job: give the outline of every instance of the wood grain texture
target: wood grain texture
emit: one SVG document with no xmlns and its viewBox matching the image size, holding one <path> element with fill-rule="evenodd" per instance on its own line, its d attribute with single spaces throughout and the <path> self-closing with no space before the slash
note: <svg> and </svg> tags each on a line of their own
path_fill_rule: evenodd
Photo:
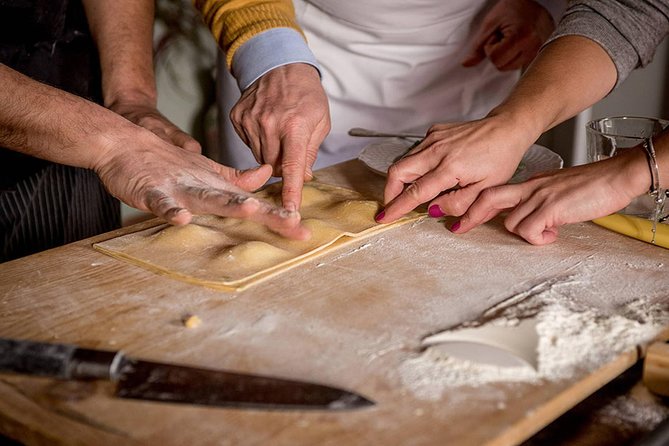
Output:
<svg viewBox="0 0 669 446">
<path fill-rule="evenodd" d="M 425 335 L 475 319 L 491 307 L 543 283 L 577 284 L 587 302 L 613 314 L 619 306 L 641 297 L 657 302 L 669 302 L 666 289 L 669 252 L 586 223 L 564 227 L 556 244 L 534 248 L 506 231 L 498 220 L 458 237 L 435 220 L 402 226 L 306 264 L 251 289 L 231 294 L 183 283 L 110 258 L 92 249 L 92 243 L 156 224 L 152 221 L 0 265 L 0 336 L 76 344 L 90 348 L 122 349 L 129 355 L 153 360 L 314 381 L 354 390 L 377 401 L 375 408 L 353 412 L 267 412 L 142 402 L 112 398 L 109 386 L 103 383 L 66 383 L 20 376 L 0 375 L 0 432 L 29 444 L 156 444 L 345 445 L 516 444 L 634 363 L 638 350 L 636 345 L 625 346 L 625 352 L 593 373 L 579 373 L 567 380 L 534 384 L 502 383 L 452 389 L 435 400 L 420 399 L 402 380 L 397 369 L 420 352 L 420 341 Z M 354 189 L 371 198 L 380 199 L 384 182 L 354 161 L 317 172 L 318 180 Z M 184 314 L 197 315 L 203 324 L 190 330 L 180 322 Z"/>
</svg>

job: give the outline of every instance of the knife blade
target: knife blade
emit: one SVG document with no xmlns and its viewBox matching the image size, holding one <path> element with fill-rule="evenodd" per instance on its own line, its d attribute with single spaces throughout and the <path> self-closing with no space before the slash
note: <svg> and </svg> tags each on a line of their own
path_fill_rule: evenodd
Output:
<svg viewBox="0 0 669 446">
<path fill-rule="evenodd" d="M 289 380 L 266 376 L 236 373 L 228 371 L 197 368 L 187 366 L 146 361 L 129 357 L 120 351 L 110 351 L 81 348 L 75 345 L 45 343 L 23 340 L 0 338 L 0 371 L 56 378 L 63 380 L 84 380 L 99 379 L 110 380 L 116 383 L 115 395 L 124 398 L 225 407 L 256 409 L 329 410 L 347 410 L 368 407 L 375 403 L 360 395 L 341 389 L 314 383 Z"/>
</svg>

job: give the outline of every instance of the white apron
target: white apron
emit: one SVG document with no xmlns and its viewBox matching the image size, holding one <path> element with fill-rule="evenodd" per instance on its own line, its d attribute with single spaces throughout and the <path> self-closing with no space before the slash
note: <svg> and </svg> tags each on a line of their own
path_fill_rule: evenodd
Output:
<svg viewBox="0 0 669 446">
<path fill-rule="evenodd" d="M 353 127 L 362 127 L 382 131 L 426 131 L 431 124 L 481 118 L 504 99 L 518 78 L 518 72 L 501 73 L 487 60 L 473 68 L 464 68 L 460 64 L 470 49 L 474 31 L 487 0 L 294 0 L 297 18 L 320 65 L 323 85 L 330 102 L 332 130 L 320 148 L 315 169 L 356 157 L 360 151 L 371 140 L 347 136 L 347 130 Z M 224 65 L 220 72 L 219 101 L 222 136 L 221 161 L 238 169 L 258 166 L 251 152 L 237 136 L 229 120 L 230 110 L 239 98 L 238 86 Z"/>
</svg>

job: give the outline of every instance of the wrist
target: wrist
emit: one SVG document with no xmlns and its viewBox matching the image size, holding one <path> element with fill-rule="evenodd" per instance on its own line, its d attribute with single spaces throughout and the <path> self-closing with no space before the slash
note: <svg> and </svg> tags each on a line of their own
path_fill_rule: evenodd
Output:
<svg viewBox="0 0 669 446">
<path fill-rule="evenodd" d="M 271 79 L 282 79 L 282 82 L 292 82 L 302 85 L 306 82 L 316 81 L 320 86 L 320 75 L 317 69 L 310 64 L 302 63 L 290 63 L 292 64 L 283 65 L 276 67 L 265 73 L 252 84 L 247 89 L 262 82 Z"/>
<path fill-rule="evenodd" d="M 299 62 L 280 66 L 272 69 L 268 73 L 280 73 L 286 76 L 297 76 L 309 78 L 314 80 L 320 83 L 320 74 L 318 70 L 312 65 L 305 63 Z"/>
<path fill-rule="evenodd" d="M 645 149 L 640 145 L 624 151 L 610 159 L 619 162 L 618 169 L 620 173 L 619 178 L 622 183 L 621 190 L 625 191 L 630 199 L 646 194 L 650 190 L 652 183 L 652 178 Z"/>
<path fill-rule="evenodd" d="M 318 63 L 303 37 L 297 30 L 290 28 L 275 28 L 260 33 L 247 41 L 235 52 L 230 64 L 231 72 L 237 81 L 240 91 L 244 91 L 252 84 L 271 70 L 281 66 L 301 63 L 311 65 L 318 71 Z"/>
<path fill-rule="evenodd" d="M 495 127 L 505 129 L 506 131 L 511 130 L 515 141 L 515 146 L 524 153 L 541 135 L 543 131 L 543 127 L 537 123 L 535 118 L 522 111 L 522 108 L 517 111 L 502 104 L 491 111 L 486 117 L 488 121 L 495 123 Z"/>
<path fill-rule="evenodd" d="M 89 161 L 90 165 L 85 166 L 99 174 L 115 157 L 121 156 L 125 156 L 137 146 L 142 146 L 142 142 L 148 135 L 147 134 L 154 135 L 149 131 L 136 125 L 118 115 L 110 113 L 103 129 L 98 128 L 83 141 L 87 146 L 95 148 Z"/>
<path fill-rule="evenodd" d="M 120 109 L 124 109 L 130 107 L 146 107 L 157 108 L 157 94 L 155 90 L 147 90 L 127 89 L 121 91 L 105 94 L 104 105 L 111 110 L 116 111 Z"/>
</svg>

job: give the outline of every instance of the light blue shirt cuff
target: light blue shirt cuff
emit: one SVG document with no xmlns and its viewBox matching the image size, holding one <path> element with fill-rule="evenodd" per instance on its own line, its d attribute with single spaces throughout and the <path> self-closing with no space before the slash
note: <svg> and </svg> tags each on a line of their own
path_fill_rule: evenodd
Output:
<svg viewBox="0 0 669 446">
<path fill-rule="evenodd" d="M 535 2 L 542 6 L 542 7 L 548 11 L 553 19 L 555 25 L 557 25 L 562 17 L 567 7 L 567 0 L 535 0 Z"/>
<path fill-rule="evenodd" d="M 292 28 L 275 28 L 263 32 L 255 36 L 245 43 L 238 49 L 233 57 L 232 66 L 232 73 L 236 80 L 242 92 L 263 75 L 275 68 L 292 63 L 304 63 L 314 66 L 321 73 L 315 57 L 300 33 Z"/>
</svg>

